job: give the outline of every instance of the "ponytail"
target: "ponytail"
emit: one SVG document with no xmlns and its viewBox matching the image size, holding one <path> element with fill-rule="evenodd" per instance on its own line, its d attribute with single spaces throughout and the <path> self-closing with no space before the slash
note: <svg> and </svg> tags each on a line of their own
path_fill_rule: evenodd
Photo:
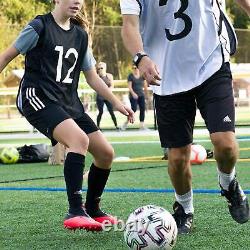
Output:
<svg viewBox="0 0 250 250">
<path fill-rule="evenodd" d="M 71 19 L 73 23 L 80 26 L 85 30 L 88 32 L 89 30 L 89 23 L 87 18 L 87 14 L 85 6 L 83 6 L 79 13 L 75 16 L 77 17 L 71 18 Z"/>
</svg>

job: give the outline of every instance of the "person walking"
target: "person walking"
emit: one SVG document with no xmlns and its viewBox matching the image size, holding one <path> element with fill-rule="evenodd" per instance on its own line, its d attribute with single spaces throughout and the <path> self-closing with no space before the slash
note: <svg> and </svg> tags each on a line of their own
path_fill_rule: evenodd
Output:
<svg viewBox="0 0 250 250">
<path fill-rule="evenodd" d="M 103 113 L 103 109 L 104 105 L 105 104 L 111 117 L 115 127 L 118 131 L 119 127 L 117 125 L 117 121 L 116 117 L 114 113 L 112 104 L 107 100 L 103 98 L 100 94 L 97 93 L 96 99 L 97 109 L 98 107 L 97 124 L 98 128 L 100 128 L 100 124 Z M 113 75 L 109 73 L 106 72 L 107 67 L 106 63 L 102 62 L 99 62 L 97 66 L 97 72 L 100 77 L 106 84 L 111 90 L 114 86 L 113 81 Z"/>
<path fill-rule="evenodd" d="M 139 119 L 140 123 L 139 128 L 141 130 L 146 130 L 147 128 L 144 122 L 145 118 L 146 104 L 145 98 L 148 98 L 148 92 L 147 83 L 144 79 L 140 74 L 139 70 L 134 64 L 132 68 L 133 69 L 132 73 L 128 74 L 128 78 L 129 98 L 132 110 L 136 113 L 138 106 L 139 108 Z M 128 125 L 128 121 L 126 121 L 123 125 L 121 129 L 124 130 L 126 129 Z"/>
</svg>

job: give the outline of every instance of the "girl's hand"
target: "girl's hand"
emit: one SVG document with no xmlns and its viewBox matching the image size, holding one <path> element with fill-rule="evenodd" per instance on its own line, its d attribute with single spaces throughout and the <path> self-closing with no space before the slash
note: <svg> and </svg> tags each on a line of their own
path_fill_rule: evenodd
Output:
<svg viewBox="0 0 250 250">
<path fill-rule="evenodd" d="M 128 106 L 121 104 L 123 103 L 119 103 L 116 105 L 114 105 L 114 108 L 124 115 L 127 116 L 127 119 L 129 123 L 134 123 L 135 118 L 134 117 L 134 113 L 131 108 L 127 107 Z"/>
<path fill-rule="evenodd" d="M 133 92 L 132 97 L 137 100 L 138 98 L 138 96 L 135 92 L 134 94 Z"/>
</svg>

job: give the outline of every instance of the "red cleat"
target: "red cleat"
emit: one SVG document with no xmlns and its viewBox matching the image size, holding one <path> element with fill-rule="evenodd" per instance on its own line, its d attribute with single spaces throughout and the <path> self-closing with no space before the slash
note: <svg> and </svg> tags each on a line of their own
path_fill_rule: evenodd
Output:
<svg viewBox="0 0 250 250">
<path fill-rule="evenodd" d="M 103 231 L 102 224 L 87 216 L 83 216 L 68 214 L 65 219 L 64 222 L 64 226 L 65 228 L 73 230 L 78 229 L 84 229 L 90 231 Z"/>
<path fill-rule="evenodd" d="M 113 225 L 118 224 L 118 222 L 117 218 L 111 215 L 105 214 L 106 215 L 96 217 L 92 217 L 94 220 L 102 224 L 109 224 L 111 223 Z"/>
</svg>

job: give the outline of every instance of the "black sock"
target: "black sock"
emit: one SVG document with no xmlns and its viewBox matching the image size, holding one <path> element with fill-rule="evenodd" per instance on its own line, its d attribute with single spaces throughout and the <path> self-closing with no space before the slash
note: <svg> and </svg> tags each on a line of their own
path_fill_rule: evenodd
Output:
<svg viewBox="0 0 250 250">
<path fill-rule="evenodd" d="M 64 167 L 64 174 L 66 186 L 69 205 L 69 213 L 75 213 L 79 210 L 80 212 L 82 205 L 82 197 L 81 193 L 83 181 L 83 173 L 85 160 L 85 156 L 77 153 L 71 152 L 69 152 L 65 160 Z"/>
<path fill-rule="evenodd" d="M 107 181 L 110 173 L 110 169 L 102 169 L 97 167 L 93 164 L 92 163 L 88 176 L 88 188 L 85 206 L 88 214 L 89 213 L 91 217 L 95 211 L 96 212 L 99 208 L 99 202 Z"/>
</svg>

